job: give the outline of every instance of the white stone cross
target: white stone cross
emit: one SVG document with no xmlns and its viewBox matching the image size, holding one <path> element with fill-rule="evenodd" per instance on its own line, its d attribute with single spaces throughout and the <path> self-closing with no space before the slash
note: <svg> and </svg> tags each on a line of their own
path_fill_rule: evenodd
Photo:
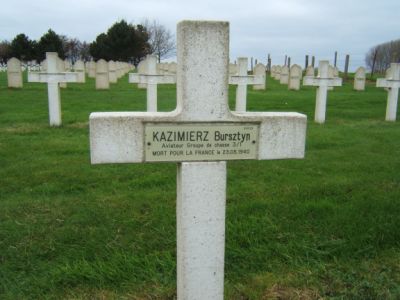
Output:
<svg viewBox="0 0 400 300">
<path fill-rule="evenodd" d="M 62 124 L 61 113 L 60 92 L 59 85 L 60 83 L 75 82 L 79 82 L 79 74 L 76 72 L 59 72 L 57 68 L 57 64 L 58 56 L 56 52 L 46 52 L 47 72 L 28 72 L 28 82 L 36 82 L 47 83 L 48 87 L 48 96 L 49 114 L 49 118 L 50 126 L 59 126 Z"/>
<path fill-rule="evenodd" d="M 183 21 L 177 25 L 177 108 L 171 112 L 116 112 L 94 113 L 90 114 L 90 132 L 91 160 L 92 164 L 113 163 L 136 163 L 162 161 L 178 161 L 177 182 L 177 299 L 206 299 L 223 300 L 224 274 L 226 180 L 226 160 L 237 159 L 280 159 L 304 157 L 306 126 L 306 116 L 298 113 L 252 112 L 230 112 L 228 101 L 229 22 Z"/>
<path fill-rule="evenodd" d="M 157 74 L 157 56 L 153 55 L 148 55 L 146 59 L 147 69 L 145 74 L 133 73 L 129 73 L 129 83 L 134 83 L 145 84 L 147 87 L 147 112 L 157 112 L 157 84 L 171 84 L 176 83 L 176 75 L 168 74 Z"/>
<path fill-rule="evenodd" d="M 325 123 L 326 108 L 327 96 L 327 92 L 329 87 L 340 86 L 342 85 L 342 79 L 337 77 L 329 77 L 329 61 L 320 61 L 318 68 L 318 77 L 305 76 L 303 79 L 303 85 L 308 86 L 317 86 L 316 100 L 315 117 L 315 122 L 320 123 Z"/>
<path fill-rule="evenodd" d="M 397 107 L 398 97 L 400 85 L 400 63 L 391 63 L 390 71 L 388 77 L 389 78 L 381 78 L 377 79 L 376 86 L 381 87 L 387 88 L 388 94 L 387 102 L 386 117 L 386 121 L 396 121 Z"/>
<path fill-rule="evenodd" d="M 263 79 L 265 83 L 265 77 L 249 75 L 247 74 L 248 60 L 246 57 L 238 57 L 238 74 L 229 76 L 229 84 L 237 85 L 236 94 L 236 102 L 235 111 L 242 112 L 246 111 L 247 93 L 247 85 L 259 85 L 263 84 Z"/>
</svg>

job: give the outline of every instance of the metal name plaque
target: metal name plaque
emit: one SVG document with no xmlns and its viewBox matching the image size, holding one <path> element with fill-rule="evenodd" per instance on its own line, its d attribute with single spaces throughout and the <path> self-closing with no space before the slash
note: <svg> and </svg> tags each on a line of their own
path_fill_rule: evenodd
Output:
<svg viewBox="0 0 400 300">
<path fill-rule="evenodd" d="M 215 161 L 257 159 L 259 131 L 259 124 L 250 123 L 246 124 L 223 123 L 148 123 L 145 126 L 145 161 L 150 162 L 183 161 Z"/>
</svg>

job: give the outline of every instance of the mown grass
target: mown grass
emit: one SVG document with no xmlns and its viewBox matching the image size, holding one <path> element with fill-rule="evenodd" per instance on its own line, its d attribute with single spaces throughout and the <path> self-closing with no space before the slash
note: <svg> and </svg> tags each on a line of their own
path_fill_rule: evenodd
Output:
<svg viewBox="0 0 400 300">
<path fill-rule="evenodd" d="M 176 242 L 175 229 L 176 164 L 153 164 L 89 165 L 88 114 L 94 111 L 145 111 L 145 91 L 127 83 L 126 75 L 108 91 L 95 91 L 93 79 L 84 84 L 70 84 L 62 92 L 63 127 L 48 128 L 46 85 L 27 83 L 19 90 L 6 88 L 6 75 L 0 74 L 0 299 L 173 299 L 176 294 Z M 385 122 L 386 92 L 369 83 L 365 92 L 354 92 L 350 81 L 330 92 L 328 98 L 327 123 L 323 125 L 314 124 L 315 88 L 303 87 L 301 91 L 290 91 L 269 77 L 267 91 L 254 91 L 250 88 L 248 94 L 248 111 L 298 111 L 308 115 L 306 158 L 302 160 L 262 161 L 236 161 L 228 163 L 225 287 L 226 299 L 400 299 L 400 126 L 396 123 Z M 175 86 L 159 86 L 159 110 L 167 111 L 175 108 Z M 235 89 L 231 86 L 229 95 L 231 109 L 234 105 Z"/>
</svg>

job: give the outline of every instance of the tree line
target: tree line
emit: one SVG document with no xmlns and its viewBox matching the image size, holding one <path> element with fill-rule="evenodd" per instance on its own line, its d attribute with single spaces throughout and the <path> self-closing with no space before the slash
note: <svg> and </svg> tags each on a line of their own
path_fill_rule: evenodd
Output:
<svg viewBox="0 0 400 300">
<path fill-rule="evenodd" d="M 388 42 L 377 45 L 373 47 L 367 52 L 365 60 L 367 66 L 371 71 L 371 73 L 383 73 L 389 68 L 390 64 L 394 62 L 399 63 L 400 61 L 400 39 Z"/>
<path fill-rule="evenodd" d="M 26 62 L 35 60 L 42 61 L 45 57 L 45 52 L 57 52 L 60 58 L 64 59 L 68 59 L 72 62 L 81 59 L 85 61 L 102 59 L 124 61 L 132 63 L 136 65 L 148 54 L 155 54 L 159 56 L 159 59 L 166 58 L 174 54 L 175 48 L 175 42 L 173 36 L 170 31 L 156 21 L 151 22 L 146 20 L 141 24 L 134 25 L 123 20 L 115 23 L 104 33 L 99 34 L 93 42 L 89 43 L 80 40 L 76 38 L 70 38 L 64 35 L 60 35 L 50 29 L 38 40 L 32 40 L 24 33 L 19 34 L 10 41 L 4 41 L 0 42 L 0 63 L 5 63 L 9 58 L 14 57 Z"/>
</svg>

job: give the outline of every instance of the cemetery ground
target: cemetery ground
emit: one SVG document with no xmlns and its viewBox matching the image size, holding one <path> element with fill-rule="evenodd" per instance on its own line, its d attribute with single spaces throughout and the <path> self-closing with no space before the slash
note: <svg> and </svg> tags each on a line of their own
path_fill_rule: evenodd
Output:
<svg viewBox="0 0 400 300">
<path fill-rule="evenodd" d="M 86 84 L 69 84 L 61 93 L 63 127 L 53 128 L 48 127 L 47 86 L 42 84 L 25 82 L 23 89 L 6 89 L 6 73 L 0 74 L 0 298 L 5 299 L 174 299 L 176 286 L 176 163 L 90 165 L 90 157 L 88 120 L 90 111 L 146 111 L 146 92 L 129 83 L 126 75 L 107 91 L 96 91 L 93 79 L 87 78 Z M 315 87 L 304 87 L 299 91 L 288 91 L 287 86 L 267 77 L 267 91 L 254 91 L 249 87 L 247 105 L 248 111 L 294 111 L 307 114 L 308 122 L 305 160 L 228 161 L 225 272 L 225 299 L 400 299 L 400 122 L 384 122 L 387 92 L 369 81 L 365 92 L 354 92 L 350 81 L 328 93 L 327 122 L 322 125 L 314 123 Z M 176 105 L 175 85 L 158 86 L 158 106 L 160 111 L 171 111 Z M 229 89 L 230 107 L 234 109 L 235 87 Z"/>
</svg>

